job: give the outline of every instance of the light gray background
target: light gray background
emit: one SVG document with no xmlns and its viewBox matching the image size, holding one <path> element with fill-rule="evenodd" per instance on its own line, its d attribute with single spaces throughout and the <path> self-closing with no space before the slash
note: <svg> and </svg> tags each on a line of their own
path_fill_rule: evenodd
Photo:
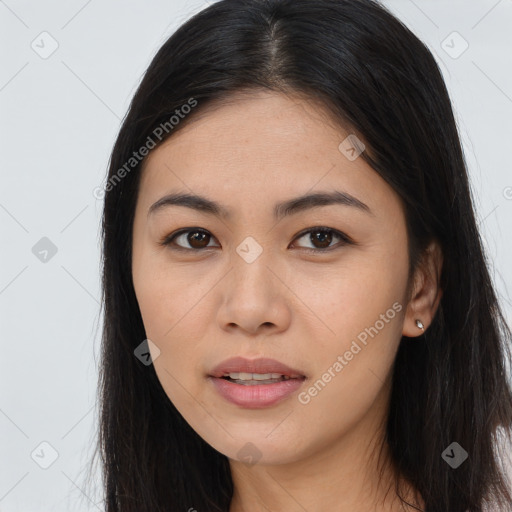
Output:
<svg viewBox="0 0 512 512">
<path fill-rule="evenodd" d="M 134 90 L 154 53 L 181 23 L 208 4 L 200 1 L 156 0 L 151 2 L 110 0 L 34 1 L 0 0 L 0 27 L 2 55 L 0 70 L 0 166 L 1 172 L 0 207 L 1 239 L 0 296 L 2 356 L 0 360 L 0 512 L 101 510 L 102 491 L 84 487 L 85 467 L 91 456 L 96 426 L 96 387 L 99 340 L 100 257 L 99 230 L 102 202 L 93 196 L 93 190 L 103 182 L 110 151 Z M 510 240 L 512 209 L 512 177 L 510 159 L 512 132 L 512 0 L 384 0 L 385 4 L 430 47 L 441 67 L 452 98 L 470 172 L 478 216 L 493 274 L 509 323 L 512 317 L 509 287 L 512 280 L 512 245 Z M 45 236 L 58 248 L 55 255 L 36 254 Z M 52 462 L 52 449 L 40 443 L 49 443 L 59 456 L 46 470 L 39 466 Z M 59 47 L 48 56 L 53 44 Z"/>
</svg>

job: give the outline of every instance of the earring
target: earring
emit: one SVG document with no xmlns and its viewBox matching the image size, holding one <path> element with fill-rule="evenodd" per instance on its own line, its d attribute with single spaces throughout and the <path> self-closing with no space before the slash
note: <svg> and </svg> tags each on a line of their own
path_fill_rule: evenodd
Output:
<svg viewBox="0 0 512 512">
<path fill-rule="evenodd" d="M 417 318 L 415 322 L 418 328 L 423 330 L 424 332 L 424 326 L 422 322 L 420 322 L 422 321 L 418 319 Z"/>
</svg>

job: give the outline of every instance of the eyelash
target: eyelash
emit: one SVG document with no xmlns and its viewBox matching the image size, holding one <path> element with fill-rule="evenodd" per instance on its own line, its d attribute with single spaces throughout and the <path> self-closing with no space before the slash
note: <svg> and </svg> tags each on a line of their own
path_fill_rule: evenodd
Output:
<svg viewBox="0 0 512 512">
<path fill-rule="evenodd" d="M 300 249 L 308 253 L 313 254 L 325 253 L 340 247 L 351 244 L 355 245 L 355 242 L 349 237 L 343 233 L 335 229 L 322 226 L 317 226 L 303 231 L 296 235 L 294 240 L 299 239 L 311 233 L 331 233 L 341 239 L 341 241 L 338 245 L 328 247 L 323 249 L 319 248 L 307 248 L 301 247 Z M 207 247 L 200 249 L 182 247 L 174 244 L 174 240 L 181 235 L 196 232 L 213 236 L 206 230 L 199 228 L 185 228 L 171 234 L 163 238 L 159 243 L 161 246 L 169 246 L 172 250 L 199 252 L 214 248 L 212 247 Z"/>
</svg>

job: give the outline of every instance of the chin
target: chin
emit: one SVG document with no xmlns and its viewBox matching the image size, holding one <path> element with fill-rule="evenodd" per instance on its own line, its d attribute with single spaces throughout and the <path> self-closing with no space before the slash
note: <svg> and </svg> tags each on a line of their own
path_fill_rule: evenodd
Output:
<svg viewBox="0 0 512 512">
<path fill-rule="evenodd" d="M 245 429 L 245 435 L 241 436 L 226 437 L 213 439 L 205 439 L 212 447 L 230 459 L 230 461 L 237 463 L 243 463 L 249 466 L 258 465 L 281 465 L 295 462 L 301 458 L 301 452 L 289 440 L 282 438 L 277 441 L 268 439 L 267 434 L 251 435 L 249 429 Z"/>
</svg>

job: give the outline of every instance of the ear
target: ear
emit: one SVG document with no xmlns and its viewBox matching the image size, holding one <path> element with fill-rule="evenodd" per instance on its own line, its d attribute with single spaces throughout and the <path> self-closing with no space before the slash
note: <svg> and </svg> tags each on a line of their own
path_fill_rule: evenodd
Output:
<svg viewBox="0 0 512 512">
<path fill-rule="evenodd" d="M 432 241 L 425 251 L 424 255 L 415 272 L 413 280 L 413 287 L 407 307 L 403 326 L 402 335 L 409 337 L 415 337 L 423 334 L 431 323 L 439 305 L 442 295 L 442 290 L 440 287 L 440 278 L 443 261 L 442 251 L 438 242 Z M 416 324 L 417 319 L 422 322 L 424 329 L 419 328 Z"/>
</svg>

